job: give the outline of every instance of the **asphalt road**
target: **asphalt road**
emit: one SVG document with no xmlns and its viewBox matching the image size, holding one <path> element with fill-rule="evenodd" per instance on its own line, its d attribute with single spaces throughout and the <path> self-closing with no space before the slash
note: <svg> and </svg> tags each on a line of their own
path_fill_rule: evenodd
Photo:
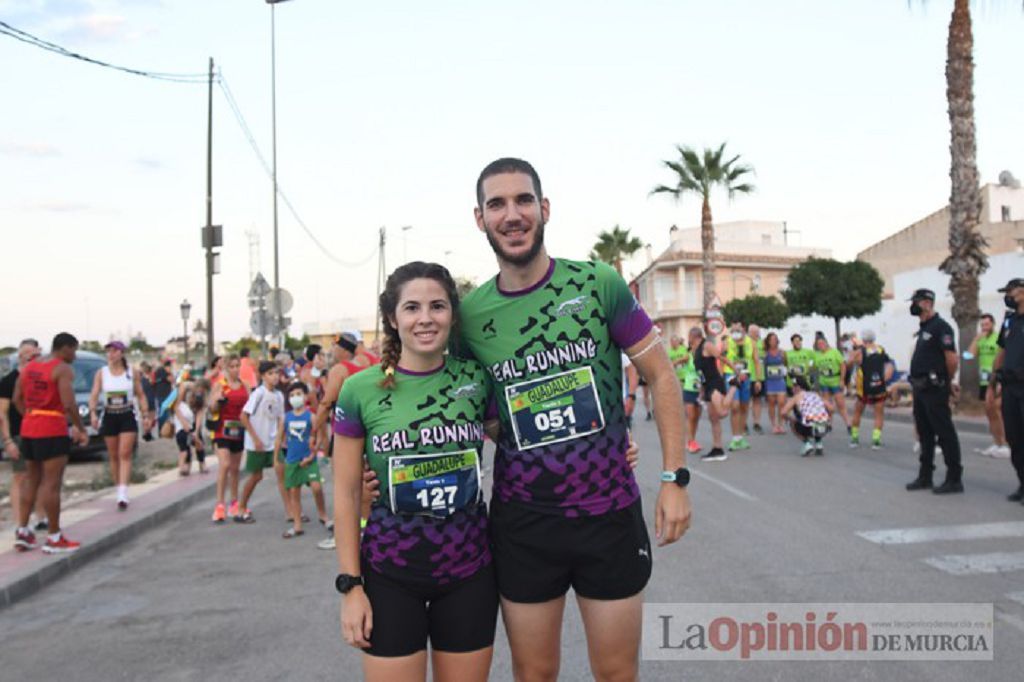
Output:
<svg viewBox="0 0 1024 682">
<path fill-rule="evenodd" d="M 654 550 L 655 574 L 646 594 L 647 602 L 979 602 L 995 604 L 994 662 L 642 662 L 641 677 L 648 680 L 1014 680 L 1024 666 L 1024 577 L 1024 507 L 1004 501 L 1015 484 L 1009 462 L 976 456 L 971 449 L 986 444 L 981 436 L 963 434 L 967 493 L 948 497 L 903 491 L 916 472 L 909 425 L 888 425 L 885 451 L 849 450 L 841 434 L 830 436 L 825 457 L 801 459 L 791 436 L 753 436 L 753 449 L 716 464 L 692 461 L 694 527 L 679 544 Z M 318 528 L 299 539 L 283 541 L 284 518 L 275 489 L 264 483 L 255 499 L 256 525 L 216 527 L 209 523 L 210 504 L 200 505 L 0 614 L 0 679 L 151 680 L 359 680 L 359 654 L 341 643 L 338 628 L 338 599 L 332 589 L 336 558 L 314 546 L 325 535 Z M 562 680 L 589 680 L 582 626 L 570 603 L 563 642 Z M 660 465 L 654 424 L 641 422 L 636 430 L 643 457 L 639 471 L 649 523 Z M 508 650 L 500 630 L 491 679 L 511 680 Z M 933 528 L 881 534 L 870 531 Z"/>
</svg>

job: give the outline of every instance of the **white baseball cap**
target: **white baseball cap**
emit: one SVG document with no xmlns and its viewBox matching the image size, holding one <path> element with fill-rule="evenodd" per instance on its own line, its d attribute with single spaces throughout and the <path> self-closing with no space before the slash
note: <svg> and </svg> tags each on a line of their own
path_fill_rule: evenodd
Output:
<svg viewBox="0 0 1024 682">
<path fill-rule="evenodd" d="M 361 334 L 358 330 L 347 330 L 342 333 L 352 338 L 357 344 L 363 342 L 363 338 Z"/>
</svg>

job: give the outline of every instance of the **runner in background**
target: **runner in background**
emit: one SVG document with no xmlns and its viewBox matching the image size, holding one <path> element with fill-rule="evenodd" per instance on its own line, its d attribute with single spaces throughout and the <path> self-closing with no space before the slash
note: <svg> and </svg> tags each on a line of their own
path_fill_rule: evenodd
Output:
<svg viewBox="0 0 1024 682">
<path fill-rule="evenodd" d="M 786 383 L 787 381 L 787 393 L 792 396 L 792 386 L 794 378 L 800 376 L 809 377 L 814 364 L 814 350 L 803 348 L 803 337 L 798 333 L 794 333 L 791 337 L 791 344 L 792 348 L 785 353 L 787 372 Z"/>
<path fill-rule="evenodd" d="M 773 434 L 784 434 L 786 430 L 783 426 L 784 418 L 782 407 L 786 401 L 786 375 L 785 356 L 780 347 L 780 342 L 777 334 L 771 331 L 764 340 L 765 348 L 762 363 L 765 379 L 764 390 L 768 407 L 769 418 Z"/>
<path fill-rule="evenodd" d="M 11 461 L 12 473 L 10 492 L 10 500 L 12 515 L 16 519 L 19 513 L 21 488 L 25 485 L 27 474 L 27 464 L 20 451 L 20 434 L 22 419 L 21 413 L 13 407 L 14 388 L 20 373 L 28 363 L 40 355 L 41 351 L 38 342 L 34 339 L 25 339 L 19 344 L 17 354 L 17 364 L 0 382 L 0 436 L 5 456 Z M 46 514 L 40 498 L 36 500 L 36 523 L 35 530 L 45 530 L 47 526 Z"/>
<path fill-rule="evenodd" d="M 243 384 L 251 391 L 260 383 L 257 364 L 250 356 L 251 352 L 249 348 L 243 348 L 239 351 L 240 363 L 240 369 L 239 376 Z"/>
<path fill-rule="evenodd" d="M 964 359 L 977 357 L 979 368 L 979 399 L 984 403 L 989 430 L 994 442 L 986 448 L 974 450 L 985 456 L 1009 459 L 1011 450 L 1007 443 L 1001 411 L 1001 396 L 995 389 L 993 378 L 993 366 L 998 350 L 999 333 L 995 327 L 995 318 L 987 313 L 982 315 L 980 322 L 980 334 L 976 335 L 968 351 L 963 354 Z"/>
<path fill-rule="evenodd" d="M 827 338 L 820 332 L 816 335 L 815 344 L 815 352 L 813 358 L 813 365 L 817 378 L 817 387 L 820 394 L 826 402 L 830 404 L 830 413 L 838 412 L 849 435 L 850 429 L 850 423 L 846 408 L 845 391 L 846 364 L 844 357 L 837 349 L 830 347 Z"/>
<path fill-rule="evenodd" d="M 751 378 L 753 382 L 752 386 L 751 397 L 753 432 L 757 434 L 762 434 L 761 417 L 763 407 L 766 400 L 764 356 L 765 352 L 765 341 L 762 337 L 761 328 L 755 324 L 750 324 L 746 332 L 753 343 L 758 362 L 754 366 Z"/>
<path fill-rule="evenodd" d="M 239 379 L 240 359 L 236 356 L 228 356 L 225 375 L 219 382 L 213 385 L 210 400 L 211 411 L 216 410 L 214 417 L 216 425 L 214 440 L 219 465 L 217 472 L 217 502 L 211 519 L 217 523 L 223 523 L 229 515 L 233 517 L 238 514 L 239 473 L 244 445 L 244 427 L 240 420 L 242 411 L 248 399 L 249 392 Z M 225 508 L 225 495 L 228 490 L 231 495 L 231 507 Z"/>
<path fill-rule="evenodd" d="M 275 442 L 282 430 L 285 411 L 285 402 L 281 392 L 276 389 L 279 371 L 275 363 L 264 361 L 259 366 L 261 384 L 249 394 L 248 399 L 240 415 L 240 419 L 245 429 L 245 443 L 246 455 L 245 468 L 249 476 L 244 486 L 238 512 L 232 516 L 236 523 L 253 523 L 254 519 L 248 504 L 257 484 L 262 481 L 264 468 L 276 468 L 274 454 L 279 450 L 275 446 Z M 282 474 L 277 477 L 278 490 L 287 514 L 289 507 Z"/>
<path fill-rule="evenodd" d="M 342 333 L 356 344 L 355 354 L 356 362 L 365 368 L 373 365 L 380 364 L 381 358 L 379 354 L 370 351 L 366 349 L 361 332 L 357 330 L 348 330 Z"/>
<path fill-rule="evenodd" d="M 25 458 L 28 468 L 26 483 L 22 489 L 15 543 L 17 551 L 27 551 L 38 547 L 35 535 L 28 526 L 31 511 L 39 495 L 47 514 L 49 534 L 43 548 L 46 553 L 69 553 L 79 549 L 80 543 L 69 540 L 62 532 L 60 524 L 61 499 L 60 489 L 72 442 L 83 447 L 88 444 L 89 438 L 78 410 L 73 387 L 74 377 L 73 363 L 78 349 L 78 340 L 70 334 L 61 332 L 54 337 L 50 355 L 45 358 L 38 357 L 29 362 L 20 374 L 15 386 L 13 400 L 15 408 L 24 415 L 22 423 L 20 456 Z M 70 438 L 67 424 L 70 419 L 72 425 Z"/>
<path fill-rule="evenodd" d="M 93 428 L 98 430 L 104 440 L 108 453 L 112 479 L 117 488 L 117 509 L 125 511 L 129 504 L 128 488 L 131 480 L 132 461 L 139 431 L 135 413 L 136 407 L 144 412 L 142 428 L 143 432 L 151 428 L 156 416 L 154 411 L 146 411 L 148 402 L 142 390 L 139 373 L 132 373 L 125 355 L 126 346 L 121 341 L 112 341 L 105 345 L 107 365 L 95 374 L 88 405 Z M 100 421 L 97 408 L 102 401 L 103 417 Z"/>
<path fill-rule="evenodd" d="M 862 415 L 867 406 L 871 405 L 874 415 L 874 427 L 872 433 L 872 450 L 879 450 L 882 445 L 882 431 L 884 424 L 884 411 L 887 394 L 887 385 L 894 371 L 894 367 L 884 348 L 876 343 L 876 336 L 874 330 L 866 329 L 861 336 L 863 340 L 853 358 L 856 367 L 855 380 L 857 400 L 850 430 L 850 448 L 859 447 L 860 425 Z"/>
</svg>

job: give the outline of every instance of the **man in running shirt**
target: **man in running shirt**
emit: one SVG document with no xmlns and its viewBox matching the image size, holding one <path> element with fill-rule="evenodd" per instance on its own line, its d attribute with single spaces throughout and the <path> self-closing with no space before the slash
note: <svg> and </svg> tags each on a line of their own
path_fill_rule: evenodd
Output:
<svg viewBox="0 0 1024 682">
<path fill-rule="evenodd" d="M 367 350 L 361 333 L 357 330 L 349 330 L 343 332 L 343 336 L 355 343 L 356 347 L 354 353 L 354 361 L 361 366 L 365 368 L 373 365 L 380 364 L 381 360 L 380 356 Z"/>
<path fill-rule="evenodd" d="M 67 333 L 58 333 L 53 340 L 51 354 L 46 358 L 35 358 L 25 366 L 15 386 L 13 399 L 15 407 L 23 415 L 20 454 L 28 464 L 28 478 L 22 490 L 15 544 L 18 551 L 27 551 L 37 547 L 35 535 L 28 527 L 29 515 L 39 495 L 47 514 L 49 534 L 42 550 L 48 553 L 67 553 L 76 551 L 81 544 L 69 540 L 62 532 L 60 524 L 60 487 L 73 440 L 81 446 L 88 445 L 89 438 L 78 410 L 73 388 L 74 372 L 72 366 L 79 344 L 75 337 Z M 68 435 L 67 423 L 69 419 L 73 425 L 70 439 Z"/>
<path fill-rule="evenodd" d="M 17 363 L 12 370 L 0 380 L 0 438 L 5 456 L 11 461 L 12 473 L 10 492 L 10 503 L 13 514 L 17 515 L 20 505 L 20 491 L 27 476 L 27 464 L 20 454 L 19 440 L 21 428 L 22 414 L 12 406 L 14 389 L 21 372 L 28 363 L 40 354 L 39 343 L 34 339 L 25 339 L 19 345 L 17 355 Z M 36 511 L 37 523 L 45 523 L 46 516 L 41 504 L 37 500 Z"/>
<path fill-rule="evenodd" d="M 642 611 L 642 592 L 651 574 L 651 551 L 636 484 L 626 459 L 628 436 L 623 402 L 621 348 L 653 389 L 664 471 L 655 510 L 655 532 L 661 546 L 675 541 L 687 530 L 690 514 L 680 387 L 664 348 L 649 319 L 619 275 L 609 265 L 549 258 L 542 239 L 551 210 L 533 166 L 519 159 L 499 159 L 485 168 L 477 181 L 476 223 L 496 253 L 500 274 L 468 295 L 461 307 L 461 338 L 457 351 L 475 357 L 493 377 L 502 430 L 497 446 L 491 509 L 492 543 L 516 679 L 555 679 L 559 669 L 561 631 L 566 591 L 574 588 L 586 631 L 592 671 L 604 679 L 632 679 L 637 675 Z"/>
</svg>

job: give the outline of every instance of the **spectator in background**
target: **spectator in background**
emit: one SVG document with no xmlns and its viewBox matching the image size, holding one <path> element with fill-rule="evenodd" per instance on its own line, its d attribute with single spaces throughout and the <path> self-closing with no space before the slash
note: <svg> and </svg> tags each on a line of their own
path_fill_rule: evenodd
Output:
<svg viewBox="0 0 1024 682">
<path fill-rule="evenodd" d="M 27 465 L 25 460 L 20 454 L 20 429 L 23 415 L 12 404 L 14 388 L 21 371 L 30 361 L 42 353 L 38 343 L 35 339 L 25 339 L 19 345 L 17 353 L 17 365 L 0 382 L 0 441 L 3 447 L 4 456 L 11 461 L 12 473 L 10 499 L 13 515 L 17 515 L 20 502 L 20 489 L 27 474 Z M 37 498 L 35 511 L 37 521 L 34 530 L 45 530 L 47 526 L 46 515 L 40 498 Z"/>
<path fill-rule="evenodd" d="M 204 376 L 212 385 L 219 382 L 223 375 L 223 360 L 222 356 L 217 355 L 214 356 L 210 366 L 205 372 Z"/>
<path fill-rule="evenodd" d="M 156 369 L 153 379 L 153 390 L 156 401 L 156 407 L 158 414 L 158 430 L 172 416 L 170 411 L 161 411 L 161 407 L 173 390 L 173 373 L 172 360 L 168 358 L 163 361 L 160 367 Z"/>
<path fill-rule="evenodd" d="M 254 390 L 259 382 L 258 370 L 258 365 L 250 356 L 250 349 L 243 348 L 238 352 L 241 360 L 240 373 L 240 379 L 250 391 Z"/>
</svg>

